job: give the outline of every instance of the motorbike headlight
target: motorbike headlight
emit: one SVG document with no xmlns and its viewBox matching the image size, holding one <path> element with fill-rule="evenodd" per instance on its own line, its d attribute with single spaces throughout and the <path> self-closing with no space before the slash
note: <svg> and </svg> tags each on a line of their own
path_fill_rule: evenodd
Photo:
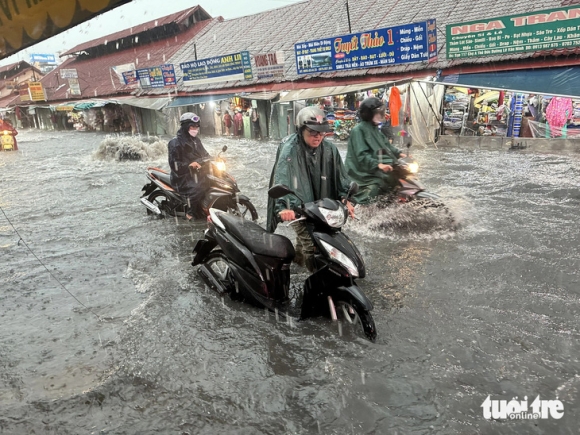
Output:
<svg viewBox="0 0 580 435">
<path fill-rule="evenodd" d="M 340 207 L 336 210 L 331 210 L 323 207 L 319 207 L 320 212 L 326 221 L 328 225 L 334 228 L 339 228 L 343 226 L 346 221 L 346 217 L 344 211 L 342 207 Z"/>
<path fill-rule="evenodd" d="M 6 130 L 4 130 L 3 133 L 3 135 L 9 135 L 10 132 Z"/>
<path fill-rule="evenodd" d="M 319 241 L 331 258 L 340 264 L 348 271 L 351 276 L 355 277 L 359 276 L 357 267 L 355 265 L 345 254 L 335 247 L 321 240 Z"/>
<path fill-rule="evenodd" d="M 225 171 L 226 169 L 226 167 L 225 162 L 221 161 L 216 161 L 218 162 L 214 162 L 215 165 L 217 169 L 221 172 Z"/>
<path fill-rule="evenodd" d="M 411 162 L 410 164 L 409 162 L 408 168 L 409 172 L 413 173 L 417 173 L 419 168 L 419 166 L 417 162 Z"/>
</svg>

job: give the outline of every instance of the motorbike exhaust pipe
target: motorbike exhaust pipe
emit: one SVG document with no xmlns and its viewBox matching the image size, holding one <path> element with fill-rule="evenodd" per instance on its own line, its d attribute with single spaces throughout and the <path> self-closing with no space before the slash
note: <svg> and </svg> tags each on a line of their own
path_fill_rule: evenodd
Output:
<svg viewBox="0 0 580 435">
<path fill-rule="evenodd" d="M 160 215 L 162 214 L 160 209 L 155 205 L 149 201 L 145 198 L 141 198 L 140 200 L 144 206 L 152 212 L 158 215 Z"/>
</svg>

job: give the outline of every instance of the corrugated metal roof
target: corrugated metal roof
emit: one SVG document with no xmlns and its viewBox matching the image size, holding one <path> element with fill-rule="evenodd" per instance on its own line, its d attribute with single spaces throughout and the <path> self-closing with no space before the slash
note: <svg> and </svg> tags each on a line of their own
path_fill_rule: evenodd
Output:
<svg viewBox="0 0 580 435">
<path fill-rule="evenodd" d="M 114 51 L 113 53 L 97 57 L 80 56 L 68 59 L 44 77 L 41 81 L 46 89 L 49 101 L 61 101 L 69 99 L 77 99 L 101 97 L 116 95 L 131 94 L 135 88 L 121 84 L 120 79 L 112 72 L 111 67 L 133 63 L 138 68 L 152 67 L 168 63 L 170 58 L 186 43 L 196 36 L 205 27 L 213 20 L 206 20 L 195 24 L 182 33 L 153 43 L 129 49 Z M 77 69 L 78 79 L 82 95 L 71 95 L 68 80 L 60 78 L 61 69 Z M 172 91 L 165 88 L 161 94 L 166 94 Z"/>
<path fill-rule="evenodd" d="M 196 6 L 191 8 L 184 10 L 126 29 L 80 44 L 65 52 L 60 55 L 61 57 L 81 52 L 91 48 L 97 47 L 108 43 L 112 43 L 121 39 L 142 33 L 149 30 L 169 24 L 185 24 L 190 16 L 197 12 L 201 13 L 203 17 L 208 19 L 212 17 L 200 6 Z"/>
<path fill-rule="evenodd" d="M 175 64 L 177 76 L 181 77 L 180 63 L 194 59 L 194 42 L 198 60 L 205 58 L 246 50 L 253 54 L 283 50 L 286 56 L 285 81 L 306 81 L 313 78 L 326 79 L 350 79 L 363 76 L 384 76 L 390 74 L 404 74 L 408 76 L 425 75 L 426 70 L 434 72 L 440 69 L 465 65 L 484 65 L 497 69 L 502 63 L 527 59 L 533 61 L 539 56 L 577 56 L 579 49 L 518 53 L 492 57 L 452 59 L 447 60 L 445 50 L 445 25 L 481 19 L 485 17 L 505 16 L 561 7 L 562 0 L 538 0 L 533 2 L 518 0 L 481 0 L 477 2 L 429 0 L 418 2 L 414 0 L 358 0 L 349 2 L 351 33 L 434 19 L 437 21 L 438 59 L 430 64 L 412 63 L 384 67 L 315 74 L 307 77 L 297 75 L 294 52 L 294 43 L 349 34 L 345 0 L 309 0 L 265 12 L 229 20 L 212 22 L 196 40 L 187 44 L 171 58 L 171 63 Z M 202 91 L 278 82 L 283 81 L 279 79 L 262 79 L 251 81 L 235 81 L 214 83 L 185 87 L 181 85 L 179 89 L 186 92 Z M 153 94 L 164 92 L 156 88 L 136 93 Z"/>
</svg>

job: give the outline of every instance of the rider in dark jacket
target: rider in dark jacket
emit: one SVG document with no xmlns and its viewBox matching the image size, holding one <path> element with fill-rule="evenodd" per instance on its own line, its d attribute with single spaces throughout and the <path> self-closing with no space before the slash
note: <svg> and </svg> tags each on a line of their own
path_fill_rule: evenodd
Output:
<svg viewBox="0 0 580 435">
<path fill-rule="evenodd" d="M 207 188 L 206 177 L 197 171 L 201 168 L 201 163 L 204 158 L 209 157 L 209 154 L 202 144 L 198 136 L 200 125 L 200 118 L 196 114 L 189 112 L 182 115 L 180 119 L 181 127 L 177 133 L 176 137 L 171 140 L 168 145 L 168 159 L 171 172 L 171 183 L 182 196 L 188 200 L 188 207 L 186 215 L 187 219 L 191 219 L 194 217 L 204 217 L 200 204 Z"/>
</svg>

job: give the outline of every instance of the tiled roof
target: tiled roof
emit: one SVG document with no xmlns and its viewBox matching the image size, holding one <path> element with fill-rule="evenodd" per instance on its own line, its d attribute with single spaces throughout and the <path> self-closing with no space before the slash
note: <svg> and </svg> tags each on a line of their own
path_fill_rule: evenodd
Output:
<svg viewBox="0 0 580 435">
<path fill-rule="evenodd" d="M 257 14 L 224 21 L 214 20 L 197 39 L 185 45 L 168 62 L 175 64 L 177 76 L 181 77 L 180 63 L 194 59 L 194 41 L 198 59 L 212 57 L 247 50 L 252 54 L 283 50 L 285 54 L 285 80 L 294 81 L 305 79 L 296 73 L 294 43 L 347 34 L 349 30 L 345 0 L 309 0 Z M 562 7 L 564 3 L 576 4 L 579 0 L 537 0 L 532 2 L 520 0 L 481 0 L 474 2 L 463 0 L 424 0 L 419 2 L 415 0 L 350 0 L 349 5 L 351 28 L 352 33 L 409 23 L 420 22 L 435 18 L 437 23 L 438 59 L 428 66 L 432 71 L 462 65 L 497 65 L 501 63 L 526 59 L 534 61 L 538 56 L 578 56 L 578 49 L 517 53 L 491 57 L 446 59 L 445 26 L 450 24 Z M 421 63 L 410 63 L 384 67 L 315 74 L 309 77 L 323 79 L 336 79 L 393 74 L 412 76 L 427 67 Z M 199 91 L 271 83 L 274 79 L 264 79 L 251 82 L 243 81 L 213 83 L 179 88 L 183 91 Z M 160 89 L 139 90 L 137 94 L 157 94 L 165 92 Z"/>
<path fill-rule="evenodd" d="M 116 75 L 112 72 L 111 67 L 132 63 L 138 68 L 157 66 L 168 62 L 170 58 L 187 42 L 188 42 L 213 20 L 205 20 L 197 23 L 180 34 L 145 45 L 129 49 L 115 51 L 106 55 L 95 57 L 80 56 L 68 59 L 48 74 L 41 80 L 46 90 L 49 101 L 75 100 L 131 93 L 135 89 L 121 84 Z M 70 95 L 69 90 L 68 80 L 60 78 L 60 69 L 77 69 L 79 83 L 82 95 Z M 166 88 L 163 93 L 168 93 Z"/>
<path fill-rule="evenodd" d="M 174 13 L 133 27 L 86 42 L 76 46 L 69 50 L 61 54 L 61 57 L 68 55 L 74 54 L 105 44 L 120 40 L 124 38 L 139 34 L 157 27 L 162 27 L 169 24 L 187 25 L 187 21 L 191 15 L 197 13 L 205 19 L 211 18 L 204 9 L 199 6 L 196 6 L 191 8 Z"/>
</svg>

